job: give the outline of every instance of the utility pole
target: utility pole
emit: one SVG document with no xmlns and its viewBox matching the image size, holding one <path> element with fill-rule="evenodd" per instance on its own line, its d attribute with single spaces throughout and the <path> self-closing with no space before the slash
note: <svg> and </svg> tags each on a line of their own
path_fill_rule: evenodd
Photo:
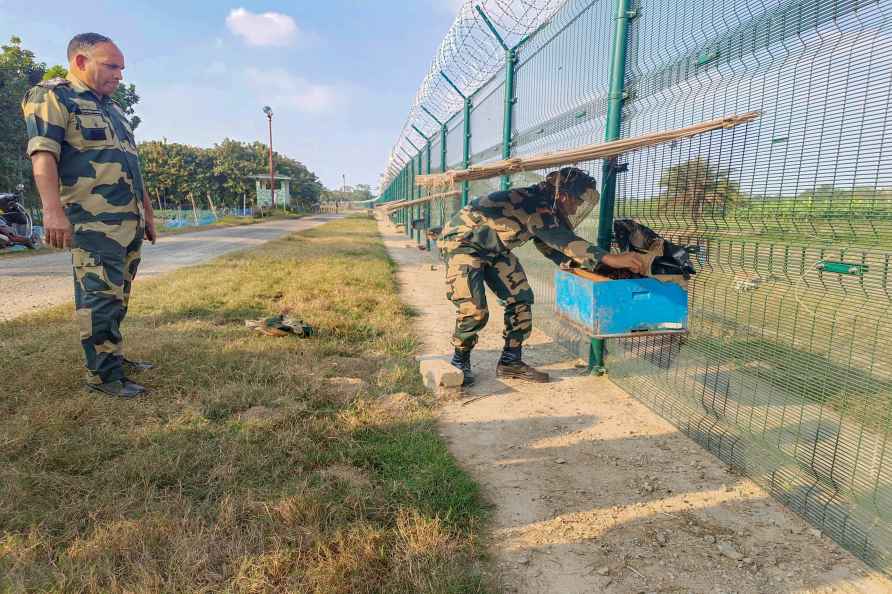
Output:
<svg viewBox="0 0 892 594">
<path fill-rule="evenodd" d="M 275 176 L 273 158 L 272 131 L 272 118 L 273 114 L 272 109 L 268 106 L 264 106 L 263 111 L 267 116 L 269 124 L 269 169 L 271 198 L 271 204 L 273 211 L 276 207 L 275 192 Z"/>
</svg>

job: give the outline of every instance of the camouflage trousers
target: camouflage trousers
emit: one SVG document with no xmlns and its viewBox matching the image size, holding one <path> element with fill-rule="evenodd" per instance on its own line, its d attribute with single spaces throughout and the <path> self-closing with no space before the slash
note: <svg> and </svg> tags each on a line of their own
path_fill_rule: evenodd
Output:
<svg viewBox="0 0 892 594">
<path fill-rule="evenodd" d="M 123 339 L 119 328 L 126 315 L 132 283 L 140 261 L 143 229 L 139 221 L 128 221 L 116 223 L 89 223 L 75 224 L 71 251 L 74 276 L 76 312 L 81 342 L 85 355 L 89 383 L 99 383 L 123 379 Z"/>
<path fill-rule="evenodd" d="M 489 316 L 485 291 L 486 285 L 495 293 L 504 308 L 504 325 L 503 336 L 508 347 L 519 347 L 532 331 L 532 315 L 533 293 L 523 269 L 517 257 L 510 253 L 482 257 L 477 255 L 461 253 L 447 253 L 447 297 L 456 305 L 457 317 L 452 342 L 455 347 L 462 350 L 469 350 L 476 345 L 479 333 L 487 323 Z"/>
</svg>

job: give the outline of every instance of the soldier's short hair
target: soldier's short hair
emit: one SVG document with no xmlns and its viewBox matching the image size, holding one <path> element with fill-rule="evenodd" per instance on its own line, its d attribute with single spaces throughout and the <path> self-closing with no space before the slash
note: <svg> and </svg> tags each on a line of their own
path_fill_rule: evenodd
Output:
<svg viewBox="0 0 892 594">
<path fill-rule="evenodd" d="M 90 50 L 95 46 L 102 43 L 113 43 L 109 37 L 96 33 L 87 32 L 76 35 L 70 40 L 67 49 L 67 55 L 69 62 L 73 59 L 77 53 Z"/>
</svg>

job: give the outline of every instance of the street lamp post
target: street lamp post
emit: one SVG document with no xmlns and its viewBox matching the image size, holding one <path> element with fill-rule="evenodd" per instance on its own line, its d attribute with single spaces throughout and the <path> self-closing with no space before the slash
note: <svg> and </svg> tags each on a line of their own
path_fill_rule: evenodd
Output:
<svg viewBox="0 0 892 594">
<path fill-rule="evenodd" d="M 272 122 L 273 110 L 268 106 L 263 106 L 263 112 L 267 115 L 269 126 L 269 171 L 270 179 L 271 201 L 272 209 L 275 209 L 276 205 L 275 196 L 275 178 L 273 157 L 272 136 Z"/>
</svg>

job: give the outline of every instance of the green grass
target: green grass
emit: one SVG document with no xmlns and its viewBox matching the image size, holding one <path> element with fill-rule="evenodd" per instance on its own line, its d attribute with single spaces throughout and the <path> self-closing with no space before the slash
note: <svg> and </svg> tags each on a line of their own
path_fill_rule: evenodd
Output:
<svg viewBox="0 0 892 594">
<path fill-rule="evenodd" d="M 0 396 L 0 592 L 484 592 L 478 535 L 485 513 L 477 487 L 456 465 L 434 429 L 432 398 L 423 389 L 413 356 L 416 347 L 409 311 L 398 299 L 392 266 L 370 220 L 346 219 L 136 286 L 125 333 L 128 356 L 155 361 L 158 367 L 140 377 L 155 390 L 144 400 L 126 401 L 93 395 L 81 389 L 81 356 L 70 305 L 0 325 L 0 372 L 6 381 Z M 315 326 L 319 334 L 312 339 L 274 338 L 250 333 L 243 320 L 286 310 Z M 353 384 L 328 380 L 347 377 L 363 380 Z"/>
<path fill-rule="evenodd" d="M 885 422 L 888 395 L 892 393 L 892 382 L 885 381 L 854 367 L 835 364 L 822 355 L 761 338 L 747 338 L 727 335 L 721 338 L 702 334 L 691 338 L 686 343 L 688 348 L 696 352 L 713 366 L 730 365 L 741 368 L 743 372 L 759 378 L 778 392 L 786 395 L 794 402 L 796 398 L 817 403 L 825 403 L 842 414 L 853 416 L 865 426 L 881 430 Z"/>
</svg>

